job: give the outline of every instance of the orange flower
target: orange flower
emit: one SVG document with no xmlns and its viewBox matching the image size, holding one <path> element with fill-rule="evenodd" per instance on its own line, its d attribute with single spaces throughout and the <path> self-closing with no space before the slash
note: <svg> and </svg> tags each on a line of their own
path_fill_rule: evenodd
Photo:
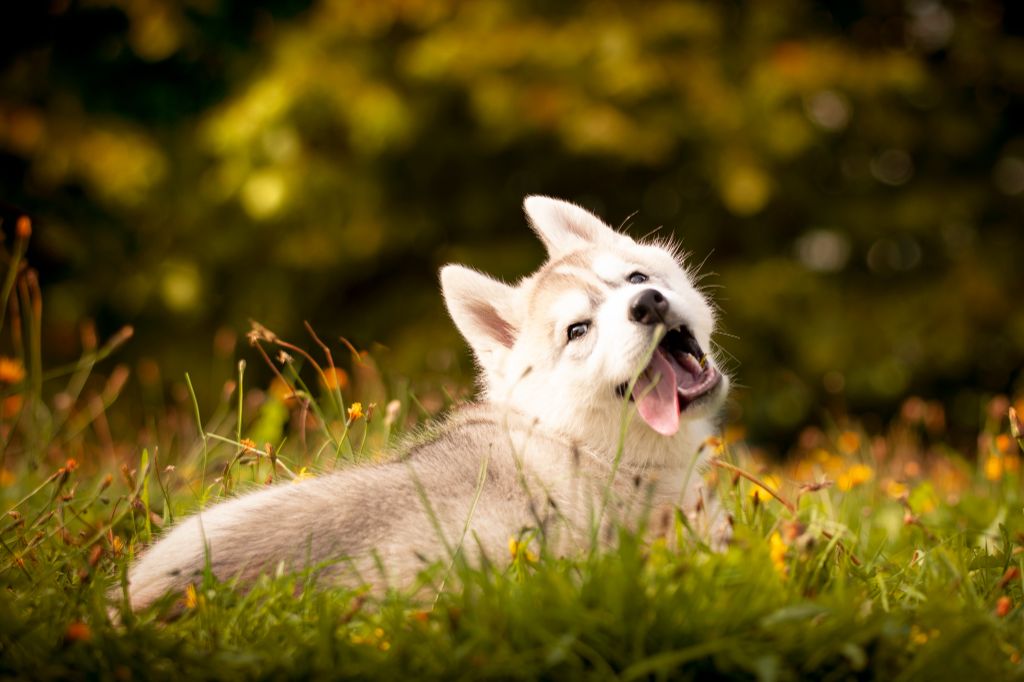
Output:
<svg viewBox="0 0 1024 682">
<path fill-rule="evenodd" d="M 874 472 L 871 468 L 863 464 L 855 464 L 845 472 L 839 476 L 837 483 L 839 488 L 844 491 L 848 491 L 855 487 L 867 482 L 873 478 Z"/>
<path fill-rule="evenodd" d="M 995 439 L 995 446 L 998 451 L 1003 454 L 1009 454 L 1012 450 L 1013 444 L 1011 438 L 1005 434 L 999 434 Z"/>
<path fill-rule="evenodd" d="M 349 380 L 348 375 L 342 368 L 328 368 L 324 370 L 324 376 L 321 378 L 321 382 L 327 390 L 343 390 L 348 386 Z"/>
<path fill-rule="evenodd" d="M 20 239 L 26 239 L 30 237 L 32 232 L 32 228 L 31 219 L 27 216 L 24 215 L 19 217 L 16 223 L 16 236 Z"/>
<path fill-rule="evenodd" d="M 288 407 L 292 408 L 298 405 L 298 400 L 293 389 L 289 384 L 279 377 L 275 377 L 270 384 L 269 391 L 273 397 Z"/>
<path fill-rule="evenodd" d="M 987 479 L 991 481 L 999 481 L 1002 477 L 1004 468 L 1002 459 L 997 456 L 990 456 L 986 458 L 984 466 L 984 473 Z"/>
<path fill-rule="evenodd" d="M 353 422 L 365 416 L 361 402 L 353 402 L 349 407 L 347 411 L 348 421 Z"/>
<path fill-rule="evenodd" d="M 1003 618 L 1007 616 L 1013 609 L 1013 604 L 1012 600 L 1009 596 L 1003 595 L 997 601 L 995 613 L 998 617 Z"/>
<path fill-rule="evenodd" d="M 3 418 L 15 418 L 20 412 L 24 403 L 22 395 L 11 395 L 4 399 L 0 405 L 0 414 L 2 414 Z"/>
<path fill-rule="evenodd" d="M 16 384 L 22 381 L 25 376 L 25 371 L 21 362 L 16 359 L 5 357 L 0 357 L 0 383 L 12 384 Z"/>
<path fill-rule="evenodd" d="M 1015 454 L 1007 454 L 1004 458 L 1004 469 L 1010 473 L 1016 473 L 1020 468 L 1020 458 Z"/>
<path fill-rule="evenodd" d="M 860 437 L 856 432 L 850 431 L 845 431 L 838 436 L 837 444 L 839 449 L 846 454 L 851 455 L 857 452 L 860 446 L 861 441 Z"/>
<path fill-rule="evenodd" d="M 86 623 L 79 621 L 75 621 L 69 624 L 65 632 L 65 641 L 69 643 L 80 642 L 88 642 L 92 636 L 91 630 Z"/>
</svg>

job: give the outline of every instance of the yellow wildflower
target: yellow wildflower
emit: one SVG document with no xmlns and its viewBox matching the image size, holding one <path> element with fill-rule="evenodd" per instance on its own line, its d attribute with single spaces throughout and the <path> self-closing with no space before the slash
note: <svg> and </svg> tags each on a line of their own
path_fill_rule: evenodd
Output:
<svg viewBox="0 0 1024 682">
<path fill-rule="evenodd" d="M 348 419 L 349 422 L 353 422 L 363 417 L 364 416 L 363 407 L 361 402 L 353 402 L 349 407 L 347 411 Z"/>
<path fill-rule="evenodd" d="M 755 498 L 764 501 L 773 497 L 772 492 L 760 485 L 755 483 L 748 493 L 751 498 Z M 777 475 L 769 474 L 761 478 L 762 482 L 773 491 L 777 491 L 781 485 L 781 480 Z"/>
<path fill-rule="evenodd" d="M 198 599 L 196 589 L 194 584 L 189 584 L 186 588 L 185 593 L 184 604 L 187 609 L 195 609 L 198 604 Z"/>
<path fill-rule="evenodd" d="M 297 483 L 303 480 L 309 479 L 314 477 L 314 474 L 308 471 L 307 467 L 301 467 L 299 471 L 296 473 L 295 477 L 291 483 Z"/>
<path fill-rule="evenodd" d="M 818 448 L 812 453 L 813 457 L 820 465 L 823 471 L 832 476 L 837 476 L 842 469 L 845 463 L 843 458 L 823 448 Z"/>
<path fill-rule="evenodd" d="M 0 357 L 0 383 L 11 384 L 16 384 L 22 381 L 25 376 L 25 371 L 21 362 L 17 359 L 5 357 Z"/>
<path fill-rule="evenodd" d="M 894 499 L 898 499 L 909 493 L 909 487 L 904 483 L 890 479 L 885 483 L 884 488 L 887 495 Z"/>
<path fill-rule="evenodd" d="M 735 425 L 730 425 L 725 429 L 724 436 L 724 440 L 726 444 L 730 444 L 742 441 L 746 436 L 744 427 Z"/>
<path fill-rule="evenodd" d="M 847 491 L 872 479 L 874 475 L 874 471 L 866 465 L 862 464 L 855 464 L 839 476 L 837 483 L 838 487 L 843 491 Z"/>
<path fill-rule="evenodd" d="M 1002 477 L 1004 468 L 1002 458 L 995 455 L 991 455 L 986 458 L 984 466 L 984 473 L 986 478 L 991 481 L 999 481 Z"/>
<path fill-rule="evenodd" d="M 780 533 L 777 531 L 770 536 L 769 543 L 769 553 L 770 559 L 777 572 L 784 578 L 787 574 L 786 556 L 788 552 L 788 547 L 782 538 Z"/>
<path fill-rule="evenodd" d="M 710 449 L 716 455 L 723 453 L 725 447 L 722 439 L 716 436 L 709 436 L 704 442 L 704 446 Z"/>
<path fill-rule="evenodd" d="M 521 556 L 529 563 L 536 563 L 538 559 L 537 555 L 528 548 L 528 543 L 523 543 L 519 541 L 514 537 L 510 537 L 508 546 L 511 558 L 514 560 Z"/>
</svg>

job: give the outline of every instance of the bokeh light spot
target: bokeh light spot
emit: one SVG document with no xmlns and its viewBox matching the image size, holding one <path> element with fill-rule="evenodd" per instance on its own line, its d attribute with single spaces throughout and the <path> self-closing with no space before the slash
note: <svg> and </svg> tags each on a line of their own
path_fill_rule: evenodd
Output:
<svg viewBox="0 0 1024 682">
<path fill-rule="evenodd" d="M 807 114 L 811 121 L 826 130 L 837 131 L 846 127 L 850 117 L 850 106 L 848 101 L 845 97 L 833 90 L 824 90 L 816 93 L 806 100 L 805 107 Z"/>
<path fill-rule="evenodd" d="M 268 169 L 254 173 L 244 183 L 241 193 L 241 200 L 244 210 L 252 217 L 256 219 L 264 219 L 272 217 L 281 209 L 287 194 L 287 189 L 284 177 L 277 171 Z"/>
<path fill-rule="evenodd" d="M 766 204 L 771 194 L 771 187 L 769 178 L 761 169 L 749 164 L 728 165 L 724 172 L 720 189 L 722 198 L 729 211 L 737 215 L 752 215 L 760 211 Z"/>
<path fill-rule="evenodd" d="M 836 230 L 826 229 L 817 229 L 805 234 L 798 239 L 795 244 L 796 255 L 800 262 L 808 269 L 820 272 L 835 272 L 841 270 L 847 263 L 850 251 L 850 246 L 848 238 Z"/>
<path fill-rule="evenodd" d="M 167 307 L 176 312 L 187 312 L 193 310 L 197 307 L 202 287 L 201 275 L 196 264 L 189 261 L 173 261 L 165 265 L 160 280 L 160 295 Z"/>
<path fill-rule="evenodd" d="M 998 189 L 1005 194 L 1010 195 L 1017 195 L 1024 191 L 1024 160 L 1018 157 L 1012 156 L 1001 158 L 995 167 L 993 174 L 994 181 Z"/>
<path fill-rule="evenodd" d="M 882 183 L 893 186 L 903 185 L 910 180 L 914 172 L 913 161 L 907 152 L 897 149 L 887 149 L 871 161 L 870 167 L 872 175 Z"/>
</svg>

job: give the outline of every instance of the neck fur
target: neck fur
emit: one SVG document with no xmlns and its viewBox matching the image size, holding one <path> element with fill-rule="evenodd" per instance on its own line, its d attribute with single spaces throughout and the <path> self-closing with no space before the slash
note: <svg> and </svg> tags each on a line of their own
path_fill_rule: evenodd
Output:
<svg viewBox="0 0 1024 682">
<path fill-rule="evenodd" d="M 578 445 L 610 466 L 618 462 L 618 467 L 625 470 L 668 469 L 688 470 L 695 465 L 694 458 L 707 459 L 705 441 L 715 433 L 716 425 L 708 418 L 684 419 L 677 434 L 669 437 L 657 433 L 644 423 L 630 404 L 624 412 L 621 404 L 611 409 L 592 408 L 582 413 L 566 414 L 556 410 L 542 411 L 527 410 L 510 402 L 490 399 L 491 404 L 525 417 L 541 431 L 564 442 Z"/>
</svg>

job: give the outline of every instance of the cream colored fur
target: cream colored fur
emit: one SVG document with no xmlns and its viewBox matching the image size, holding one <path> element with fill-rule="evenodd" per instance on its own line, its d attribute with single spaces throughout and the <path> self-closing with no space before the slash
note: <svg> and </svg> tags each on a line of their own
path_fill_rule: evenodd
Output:
<svg viewBox="0 0 1024 682">
<path fill-rule="evenodd" d="M 414 441 L 399 447 L 385 463 L 344 469 L 295 484 L 272 486 L 212 506 L 181 521 L 140 557 L 130 569 L 128 583 L 131 607 L 140 608 L 199 579 L 207 563 L 217 578 L 249 581 L 262 572 L 320 566 L 320 581 L 414 589 L 417 574 L 431 562 L 461 554 L 472 562 L 484 555 L 496 563 L 508 562 L 508 540 L 532 529 L 541 532 L 545 551 L 566 554 L 606 540 L 615 524 L 640 525 L 670 509 L 681 508 L 714 547 L 722 547 L 731 534 L 731 522 L 702 488 L 703 442 L 715 432 L 715 417 L 728 388 L 724 379 L 714 394 L 683 411 L 681 429 L 672 437 L 661 436 L 636 416 L 636 407 L 616 394 L 616 387 L 636 377 L 650 356 L 658 330 L 629 321 L 627 307 L 640 289 L 654 287 L 668 299 L 671 318 L 690 327 L 702 348 L 708 349 L 714 325 L 713 311 L 673 253 L 658 245 L 639 243 L 613 230 L 579 206 L 543 197 L 529 197 L 524 204 L 530 223 L 546 245 L 550 258 L 539 271 L 512 287 L 462 266 L 448 265 L 441 272 L 442 289 L 451 316 L 472 347 L 480 368 L 481 401 L 460 409 Z M 565 329 L 579 320 L 590 320 L 589 332 L 568 343 Z M 643 286 L 627 282 L 631 272 L 642 272 L 650 278 Z"/>
</svg>

